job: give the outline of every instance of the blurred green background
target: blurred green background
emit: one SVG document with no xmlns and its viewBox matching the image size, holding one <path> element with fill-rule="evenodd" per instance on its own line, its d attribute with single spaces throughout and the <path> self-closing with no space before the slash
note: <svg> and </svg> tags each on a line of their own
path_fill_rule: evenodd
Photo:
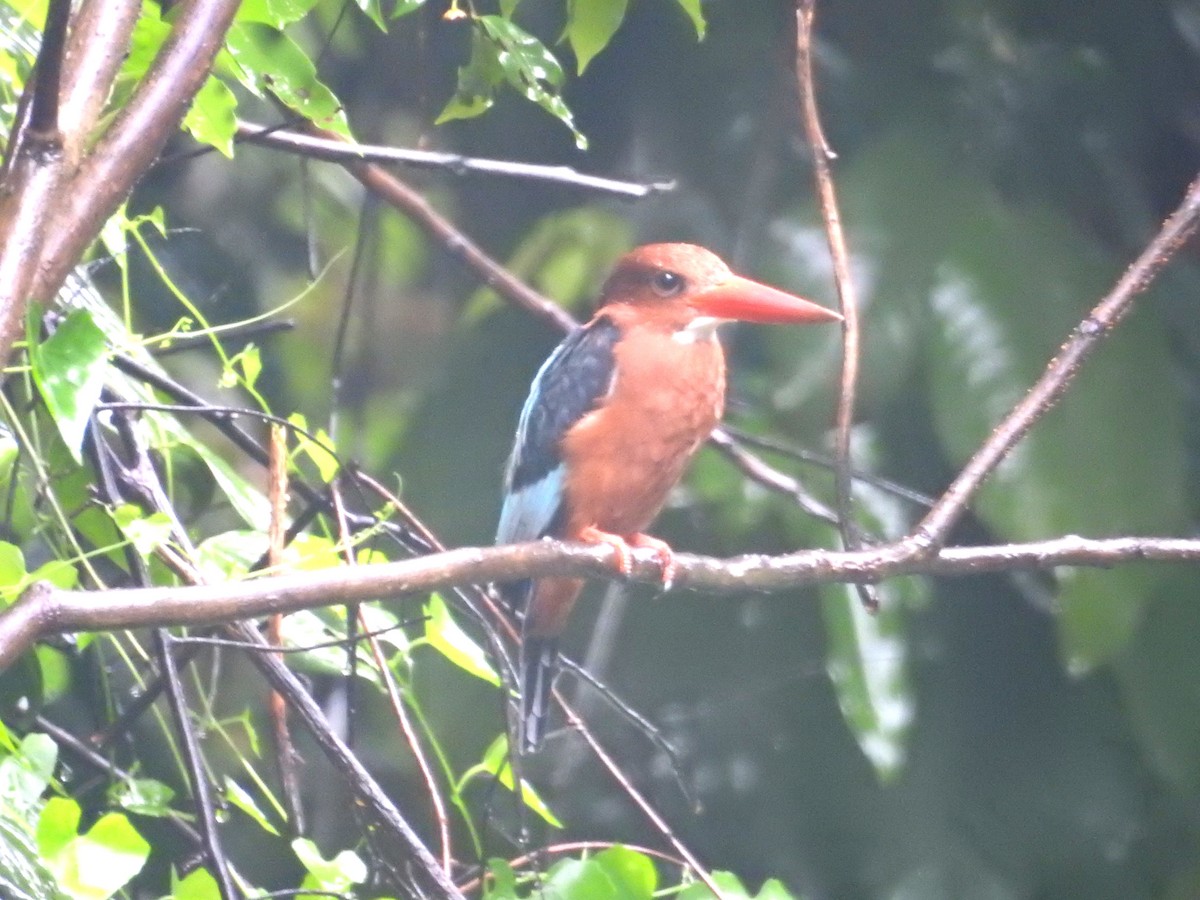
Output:
<svg viewBox="0 0 1200 900">
<path fill-rule="evenodd" d="M 1193 568 L 1144 565 L 1037 576 L 899 580 L 884 587 L 885 613 L 867 623 L 843 589 L 726 598 L 593 588 L 575 618 L 566 647 L 662 729 L 703 809 L 690 809 L 661 753 L 586 691 L 581 699 L 601 736 L 703 861 L 754 882 L 773 875 L 810 898 L 1200 898 L 1200 583 Z M 862 304 L 865 348 L 856 441 L 859 466 L 935 495 L 1154 232 L 1200 166 L 1200 2 L 954 0 L 860 3 L 828 0 L 818 4 L 818 88 Z M 434 126 L 468 53 L 468 25 L 444 20 L 437 1 L 394 23 L 387 35 L 353 15 L 339 25 L 318 64 L 361 140 L 576 167 L 599 175 L 678 182 L 675 190 L 638 203 L 600 199 L 559 187 L 452 174 L 405 173 L 462 231 L 582 317 L 608 262 L 633 243 L 688 239 L 717 250 L 742 272 L 832 303 L 834 291 L 797 112 L 792 4 L 770 0 L 711 0 L 704 41 L 670 0 L 633 0 L 616 38 L 564 92 L 590 150 L 578 152 L 567 128 L 509 91 L 481 118 Z M 350 316 L 334 436 L 340 449 L 380 476 L 396 473 L 404 499 L 452 546 L 491 542 L 503 463 L 529 380 L 559 337 L 548 326 L 480 291 L 470 275 L 393 210 L 363 206 L 362 190 L 340 169 L 241 145 L 233 163 L 184 143 L 140 188 L 135 208 L 164 204 L 174 233 L 158 248 L 183 286 L 213 320 L 228 321 L 279 305 L 306 285 L 309 258 L 328 274 L 290 313 L 298 328 L 265 342 L 265 388 L 276 410 L 329 424 L 333 344 L 358 235 L 365 243 Z M 955 540 L 993 543 L 1063 535 L 1186 534 L 1195 530 L 1200 364 L 1200 284 L 1192 250 L 1186 249 L 1054 411 L 993 478 Z M 731 331 L 730 423 L 814 450 L 828 450 L 839 355 L 836 334 L 749 328 Z M 681 550 L 722 555 L 836 545 L 836 536 L 705 449 L 655 531 Z M 533 765 L 534 779 L 573 837 L 657 844 L 655 834 L 570 735 L 561 735 Z M 496 695 L 437 659 L 420 672 L 421 698 L 461 769 L 475 761 L 500 728 Z M 421 790 L 390 729 L 366 716 L 357 733 L 367 760 L 416 805 Z M 878 537 L 899 537 L 920 515 L 920 507 L 864 488 L 860 515 Z M 522 0 L 514 18 L 570 63 L 560 0 Z M 167 329 L 182 312 L 147 275 L 139 327 Z M 215 376 L 197 353 L 166 363 L 198 384 Z M 771 456 L 828 500 L 828 474 Z M 334 9 L 296 36 L 317 49 L 337 17 Z"/>
</svg>

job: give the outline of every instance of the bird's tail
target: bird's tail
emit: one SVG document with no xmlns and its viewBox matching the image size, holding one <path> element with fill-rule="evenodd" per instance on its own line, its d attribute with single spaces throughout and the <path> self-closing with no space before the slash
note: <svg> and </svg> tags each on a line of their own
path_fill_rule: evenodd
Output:
<svg viewBox="0 0 1200 900">
<path fill-rule="evenodd" d="M 526 634 L 521 645 L 520 658 L 520 703 L 519 740 L 522 753 L 533 753 L 539 748 L 543 740 L 545 723 L 549 713 L 550 695 L 554 679 L 558 669 L 558 641 L 556 637 L 542 637 Z"/>
</svg>

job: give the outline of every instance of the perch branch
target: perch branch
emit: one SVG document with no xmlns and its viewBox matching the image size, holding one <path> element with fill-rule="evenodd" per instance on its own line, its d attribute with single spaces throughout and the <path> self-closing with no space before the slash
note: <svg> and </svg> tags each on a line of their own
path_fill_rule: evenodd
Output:
<svg viewBox="0 0 1200 900">
<path fill-rule="evenodd" d="M 463 548 L 385 564 L 282 575 L 215 585 L 114 589 L 102 591 L 64 591 L 44 582 L 35 583 L 0 618 L 0 670 L 9 666 L 39 638 L 59 633 L 159 626 L 202 626 L 328 605 L 364 602 L 466 584 L 513 581 L 528 577 L 565 576 L 611 577 L 614 571 L 611 547 L 545 542 L 482 548 Z M 748 555 L 724 560 L 679 553 L 676 586 L 722 594 L 777 591 L 831 581 L 869 582 L 900 575 L 962 576 L 1000 570 L 1045 569 L 1064 565 L 1104 567 L 1142 561 L 1193 563 L 1200 561 L 1200 539 L 1141 537 L 1098 539 L 1067 536 L 1044 541 L 999 545 L 944 548 L 916 559 L 903 542 L 859 551 L 804 551 L 776 556 Z M 660 583 L 661 568 L 653 551 L 633 551 L 632 579 L 646 583 Z"/>
</svg>

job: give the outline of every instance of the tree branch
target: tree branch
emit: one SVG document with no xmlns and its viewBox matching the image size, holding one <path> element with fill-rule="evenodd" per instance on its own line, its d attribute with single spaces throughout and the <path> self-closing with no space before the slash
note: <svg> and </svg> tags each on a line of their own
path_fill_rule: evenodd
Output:
<svg viewBox="0 0 1200 900">
<path fill-rule="evenodd" d="M 339 163 L 350 162 L 397 163 L 417 168 L 447 170 L 456 176 L 476 173 L 560 184 L 579 189 L 631 199 L 638 199 L 674 189 L 675 182 L 630 182 L 586 174 L 566 166 L 553 166 L 465 156 L 460 154 L 354 143 L 338 138 L 301 134 L 291 131 L 242 121 L 237 124 L 238 140 L 270 147 L 306 157 Z"/>
<path fill-rule="evenodd" d="M 210 73 L 211 65 L 239 5 L 239 0 L 187 0 L 180 4 L 172 30 L 131 99 L 60 193 L 61 204 L 42 250 L 40 265 L 30 293 L 41 300 L 53 295 L 102 226 L 152 164 L 171 135 L 177 131 L 193 97 Z"/>
<path fill-rule="evenodd" d="M 509 546 L 458 549 L 386 564 L 290 574 L 215 585 L 118 589 L 99 591 L 63 591 L 43 581 L 33 585 L 0 618 L 0 671 L 8 667 L 39 638 L 55 634 L 159 626 L 202 626 L 328 605 L 364 602 L 466 584 L 512 581 L 528 577 L 569 576 L 612 577 L 615 565 L 610 547 L 547 541 Z M 1044 541 L 998 545 L 944 548 L 924 558 L 914 558 L 904 542 L 856 552 L 804 551 L 777 556 L 747 555 L 724 560 L 679 553 L 676 587 L 726 594 L 783 590 L 832 581 L 869 582 L 901 575 L 963 576 L 999 570 L 1046 569 L 1064 565 L 1104 567 L 1142 561 L 1193 563 L 1200 561 L 1200 539 L 1137 537 L 1098 539 L 1069 536 Z M 662 567 L 653 551 L 633 551 L 631 577 L 638 582 L 659 583 Z"/>
</svg>

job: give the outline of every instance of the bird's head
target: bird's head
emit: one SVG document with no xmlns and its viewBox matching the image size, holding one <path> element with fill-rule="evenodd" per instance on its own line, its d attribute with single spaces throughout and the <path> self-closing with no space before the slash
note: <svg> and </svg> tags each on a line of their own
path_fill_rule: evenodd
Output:
<svg viewBox="0 0 1200 900">
<path fill-rule="evenodd" d="M 622 256 L 604 285 L 601 296 L 601 307 L 620 306 L 629 309 L 631 314 L 678 332 L 709 330 L 721 322 L 735 320 L 772 324 L 833 322 L 842 320 L 837 312 L 791 294 L 734 274 L 720 258 L 702 247 L 680 243 L 664 243 L 641 246 Z"/>
</svg>

